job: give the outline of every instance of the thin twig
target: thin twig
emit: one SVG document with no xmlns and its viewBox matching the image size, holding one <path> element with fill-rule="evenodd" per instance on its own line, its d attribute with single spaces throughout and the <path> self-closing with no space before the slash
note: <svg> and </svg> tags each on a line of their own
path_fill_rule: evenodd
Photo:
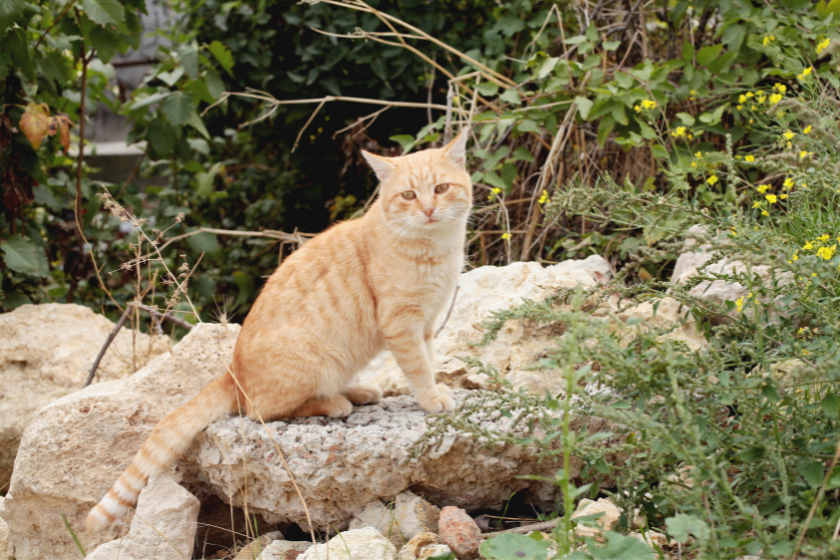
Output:
<svg viewBox="0 0 840 560">
<path fill-rule="evenodd" d="M 794 560 L 797 556 L 799 550 L 803 542 L 810 523 L 822 498 L 826 486 L 840 458 L 840 440 L 838 442 L 835 453 L 827 471 L 804 524 L 803 524 L 794 550 L 790 556 L 790 560 Z"/>
<path fill-rule="evenodd" d="M 117 199 L 121 196 L 129 184 L 131 183 L 139 169 L 147 154 L 149 150 L 148 146 L 147 148 L 143 153 L 132 171 L 130 175 L 120 190 L 114 198 Z"/>
<path fill-rule="evenodd" d="M 319 112 L 326 102 L 327 101 L 322 101 L 316 108 L 311 115 L 299 132 L 294 144 L 291 150 L 291 153 L 294 153 L 298 146 L 301 138 L 305 131 L 314 119 L 318 112 Z"/>
<path fill-rule="evenodd" d="M 36 51 L 47 35 L 61 20 L 70 8 L 74 6 L 76 0 L 71 0 L 65 7 L 58 17 L 53 22 L 42 34 L 33 49 L 33 51 Z"/>
<path fill-rule="evenodd" d="M 452 134 L 451 121 L 452 123 L 452 115 L 454 92 L 454 88 L 450 82 L 446 98 L 446 106 L 445 108 L 446 114 L 444 132 L 444 145 L 448 144 L 451 138 Z"/>
<path fill-rule="evenodd" d="M 435 334 L 435 339 L 441 333 L 448 321 L 454 308 L 460 286 L 456 285 L 451 302 L 450 306 L 442 323 L 438 329 Z"/>
</svg>

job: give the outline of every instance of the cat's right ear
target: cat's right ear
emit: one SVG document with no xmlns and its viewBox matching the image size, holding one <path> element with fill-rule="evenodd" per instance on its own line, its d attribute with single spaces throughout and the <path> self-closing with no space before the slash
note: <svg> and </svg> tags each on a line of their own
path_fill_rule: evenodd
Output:
<svg viewBox="0 0 840 560">
<path fill-rule="evenodd" d="M 394 170 L 394 165 L 388 160 L 391 158 L 376 155 L 366 151 L 362 150 L 362 154 L 377 176 L 381 183 L 386 182 L 388 178 Z"/>
</svg>

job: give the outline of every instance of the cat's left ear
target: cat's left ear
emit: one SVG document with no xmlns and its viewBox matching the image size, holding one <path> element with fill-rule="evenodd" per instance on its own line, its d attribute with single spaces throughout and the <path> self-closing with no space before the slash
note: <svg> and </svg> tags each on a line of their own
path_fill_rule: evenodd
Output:
<svg viewBox="0 0 840 560">
<path fill-rule="evenodd" d="M 388 158 L 381 156 L 362 150 L 362 154 L 377 176 L 381 183 L 384 183 L 393 171 L 395 166 L 390 162 Z"/>
<path fill-rule="evenodd" d="M 469 135 L 468 127 L 464 127 L 456 137 L 447 145 L 443 148 L 445 154 L 456 166 L 465 167 L 466 155 L 466 143 Z"/>
</svg>

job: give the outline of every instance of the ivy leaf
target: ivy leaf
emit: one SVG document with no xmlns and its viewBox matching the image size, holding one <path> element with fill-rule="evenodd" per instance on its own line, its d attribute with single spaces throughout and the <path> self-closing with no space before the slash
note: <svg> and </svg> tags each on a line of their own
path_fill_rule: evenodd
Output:
<svg viewBox="0 0 840 560">
<path fill-rule="evenodd" d="M 20 16 L 23 12 L 25 4 L 25 0 L 3 0 L 0 4 L 0 40 L 4 36 L 6 29 L 12 25 Z"/>
<path fill-rule="evenodd" d="M 486 558 L 493 560 L 544 560 L 547 555 L 547 550 L 552 543 L 548 540 L 538 541 L 523 535 L 506 533 L 487 540 L 481 545 L 480 552 Z"/>
<path fill-rule="evenodd" d="M 191 94 L 178 91 L 172 94 L 161 103 L 161 110 L 173 126 L 176 126 L 188 123 L 192 114 L 196 109 L 196 104 Z"/>
<path fill-rule="evenodd" d="M 122 5 L 116 0 L 80 0 L 87 16 L 94 22 L 100 25 L 105 26 L 109 24 L 113 24 L 122 27 L 125 22 L 125 11 Z"/>
<path fill-rule="evenodd" d="M 674 516 L 666 519 L 667 532 L 671 535 L 679 542 L 686 542 L 690 534 L 703 541 L 709 538 L 710 534 L 710 530 L 707 524 L 701 519 L 693 515 L 682 514 L 678 514 Z"/>
<path fill-rule="evenodd" d="M 696 55 L 697 63 L 703 66 L 706 66 L 715 60 L 718 56 L 723 47 L 722 43 L 705 47 L 699 50 Z"/>
<path fill-rule="evenodd" d="M 817 488 L 821 486 L 824 479 L 824 474 L 823 465 L 818 462 L 811 462 L 802 472 L 804 480 L 813 488 Z"/>
<path fill-rule="evenodd" d="M 228 74 L 232 76 L 233 58 L 231 52 L 224 44 L 217 40 L 212 42 L 210 45 L 205 45 Z"/>
<path fill-rule="evenodd" d="M 37 274 L 40 270 L 40 264 L 37 252 L 37 248 L 35 244 L 19 234 L 15 234 L 7 239 L 4 243 L 0 244 L 0 248 L 4 254 L 4 261 L 7 267 L 14 271 L 29 274 Z"/>
<path fill-rule="evenodd" d="M 50 126 L 49 109 L 46 103 L 35 104 L 31 102 L 26 105 L 25 111 L 20 120 L 20 128 L 30 142 L 34 150 L 38 150 L 45 136 L 48 134 Z"/>
</svg>

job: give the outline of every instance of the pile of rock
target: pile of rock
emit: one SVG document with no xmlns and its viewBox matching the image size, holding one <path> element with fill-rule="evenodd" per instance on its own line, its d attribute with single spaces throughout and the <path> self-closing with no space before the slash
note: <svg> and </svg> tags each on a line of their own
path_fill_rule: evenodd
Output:
<svg viewBox="0 0 840 560">
<path fill-rule="evenodd" d="M 272 422 L 266 428 L 241 417 L 218 421 L 203 432 L 166 480 L 162 478 L 146 488 L 135 516 L 108 531 L 91 535 L 83 532 L 84 517 L 121 473 L 156 423 L 226 371 L 240 327 L 203 324 L 132 376 L 121 379 L 116 363 L 104 362 L 105 381 L 44 404 L 23 435 L 7 497 L 0 507 L 0 518 L 6 520 L 16 560 L 77 558 L 79 548 L 64 524 L 63 515 L 93 558 L 167 557 L 166 549 L 188 557 L 194 534 L 196 500 L 179 486 L 180 482 L 199 494 L 214 494 L 274 522 L 291 522 L 321 530 L 344 531 L 322 546 L 338 559 L 346 548 L 371 546 L 378 558 L 418 559 L 449 549 L 466 559 L 481 537 L 466 511 L 499 508 L 512 492 L 522 492 L 535 505 L 548 505 L 557 498 L 554 484 L 523 479 L 521 475 L 553 476 L 563 459 L 538 461 L 533 448 L 505 443 L 484 447 L 475 437 L 452 430 L 439 444 L 418 455 L 414 453 L 427 434 L 427 416 L 416 404 L 390 354 L 384 352 L 360 376 L 386 388 L 386 398 L 374 405 L 359 407 L 347 419 L 312 418 Z M 489 313 L 519 306 L 523 299 L 542 299 L 562 288 L 591 287 L 611 277 L 609 265 L 599 256 L 580 261 L 569 261 L 545 268 L 535 263 L 516 263 L 505 268 L 485 267 L 462 274 L 456 305 L 436 342 L 441 362 L 437 378 L 455 388 L 456 398 L 462 402 L 470 392 L 488 388 L 487 379 L 456 356 L 481 359 L 518 386 L 538 393 L 560 391 L 551 371 L 529 371 L 563 333 L 563 324 L 536 326 L 509 320 L 494 343 L 479 347 Z M 618 312 L 618 301 L 609 301 L 600 311 L 607 327 L 622 330 L 631 318 L 642 318 L 644 324 L 627 329 L 675 326 L 667 336 L 699 349 L 706 341 L 694 331 L 675 300 L 663 300 L 656 314 L 649 303 Z M 298 554 L 307 560 L 321 553 L 268 534 L 250 548 L 266 560 Z M 101 343 L 87 342 L 92 352 L 73 362 L 74 382 L 66 384 L 67 392 L 78 387 Z M 500 412 L 480 417 L 481 428 L 514 435 L 518 429 Z M 283 453 L 308 508 L 307 513 L 277 451 Z M 575 429 L 599 431 L 604 426 L 576 418 Z M 160 544 L 148 530 L 151 524 L 167 544 Z M 2 345 L 2 321 L 21 312 L 0 316 L 0 341 Z M 572 477 L 578 476 L 578 463 L 572 458 Z M 118 353 L 132 348 L 117 340 Z M 39 349 L 43 361 L 53 345 Z M 107 334 L 112 325 L 106 320 L 100 331 Z M 159 501 L 162 511 L 149 510 Z"/>
</svg>

